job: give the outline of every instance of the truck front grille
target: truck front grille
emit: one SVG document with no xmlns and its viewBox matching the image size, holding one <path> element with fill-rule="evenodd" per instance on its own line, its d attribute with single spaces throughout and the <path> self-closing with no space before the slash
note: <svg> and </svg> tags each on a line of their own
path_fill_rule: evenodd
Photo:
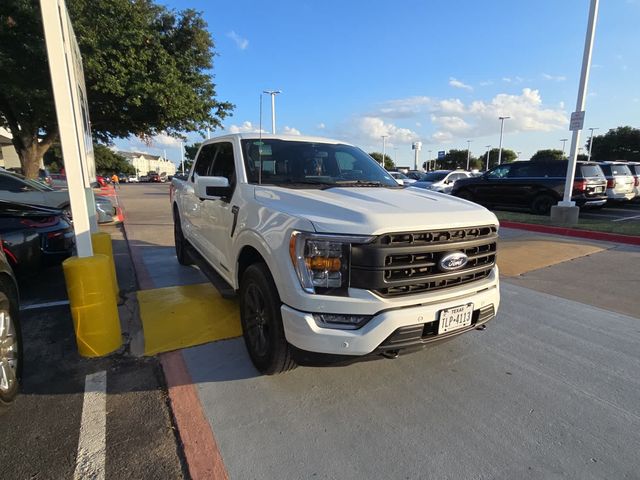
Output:
<svg viewBox="0 0 640 480">
<path fill-rule="evenodd" d="M 373 242 L 363 245 L 353 245 L 351 255 L 351 279 L 350 283 L 352 287 L 372 290 L 384 297 L 389 297 L 443 289 L 477 281 L 488 277 L 496 262 L 497 244 L 497 226 L 481 226 L 470 228 L 417 232 L 387 234 L 377 237 Z M 437 266 L 441 258 L 451 252 L 464 252 L 469 260 L 463 268 L 453 271 L 444 271 Z"/>
</svg>

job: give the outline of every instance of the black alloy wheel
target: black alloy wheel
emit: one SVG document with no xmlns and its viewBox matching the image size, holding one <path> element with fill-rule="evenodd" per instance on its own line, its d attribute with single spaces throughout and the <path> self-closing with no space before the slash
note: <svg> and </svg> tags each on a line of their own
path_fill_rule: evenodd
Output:
<svg viewBox="0 0 640 480">
<path fill-rule="evenodd" d="M 551 207 L 557 203 L 555 199 L 551 195 L 545 194 L 540 194 L 534 198 L 531 205 L 531 209 L 534 214 L 543 215 L 549 214 Z"/>
<path fill-rule="evenodd" d="M 250 357 L 257 370 L 263 374 L 269 375 L 281 373 L 295 368 L 295 363 L 291 357 L 290 349 L 285 337 L 280 309 L 282 304 L 272 277 L 265 263 L 258 263 L 249 266 L 243 274 L 240 289 L 240 310 L 244 341 Z"/>
</svg>

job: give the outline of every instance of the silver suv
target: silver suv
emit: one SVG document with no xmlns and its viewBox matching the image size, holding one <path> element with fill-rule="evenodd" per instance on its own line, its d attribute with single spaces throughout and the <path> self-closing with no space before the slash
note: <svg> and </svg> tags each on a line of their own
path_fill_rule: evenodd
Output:
<svg viewBox="0 0 640 480">
<path fill-rule="evenodd" d="M 635 179 L 628 165 L 623 162 L 611 161 L 599 162 L 599 164 L 607 180 L 607 187 L 606 192 L 609 201 L 630 201 L 636 196 L 635 187 Z"/>
<path fill-rule="evenodd" d="M 416 187 L 423 188 L 447 194 L 451 193 L 453 186 L 456 181 L 464 178 L 468 178 L 472 176 L 470 173 L 463 170 L 437 170 L 425 174 L 419 181 L 412 184 L 411 187 Z"/>
</svg>

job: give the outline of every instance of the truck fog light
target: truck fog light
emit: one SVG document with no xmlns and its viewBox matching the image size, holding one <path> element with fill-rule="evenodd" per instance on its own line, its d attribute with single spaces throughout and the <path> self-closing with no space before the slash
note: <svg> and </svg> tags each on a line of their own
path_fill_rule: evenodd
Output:
<svg viewBox="0 0 640 480">
<path fill-rule="evenodd" d="M 365 325 L 373 316 L 368 315 L 324 314 L 314 313 L 313 315 L 317 325 L 323 328 L 352 329 L 357 329 Z"/>
</svg>

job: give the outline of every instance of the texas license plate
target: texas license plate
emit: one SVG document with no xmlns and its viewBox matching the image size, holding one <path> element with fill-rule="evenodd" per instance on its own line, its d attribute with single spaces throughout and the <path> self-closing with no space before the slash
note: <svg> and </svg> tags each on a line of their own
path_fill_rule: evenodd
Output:
<svg viewBox="0 0 640 480">
<path fill-rule="evenodd" d="M 438 334 L 446 333 L 470 326 L 472 322 L 473 310 L 473 303 L 454 307 L 448 309 L 444 309 L 440 312 L 440 316 Z"/>
</svg>

